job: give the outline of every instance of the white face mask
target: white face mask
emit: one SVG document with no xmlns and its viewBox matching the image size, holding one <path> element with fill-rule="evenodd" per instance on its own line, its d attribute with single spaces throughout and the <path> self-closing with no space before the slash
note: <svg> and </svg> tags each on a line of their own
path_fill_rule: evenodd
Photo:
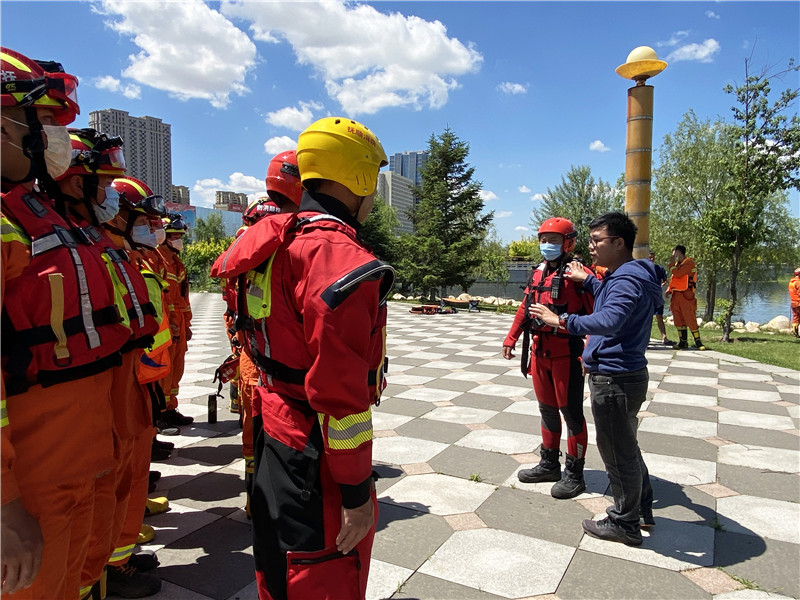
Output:
<svg viewBox="0 0 800 600">
<path fill-rule="evenodd" d="M 131 238 L 134 243 L 142 245 L 152 249 L 158 245 L 156 234 L 150 231 L 149 225 L 141 225 L 132 227 L 131 232 Z"/>
<path fill-rule="evenodd" d="M 62 126 L 43 125 L 43 130 L 47 138 L 47 147 L 44 153 L 44 157 L 48 173 L 52 178 L 56 179 L 65 173 L 69 168 L 72 156 L 72 151 L 71 142 L 67 128 Z"/>
<path fill-rule="evenodd" d="M 47 139 L 47 147 L 44 152 L 44 158 L 48 174 L 54 179 L 56 179 L 65 173 L 70 165 L 72 157 L 72 149 L 68 129 L 64 126 L 42 125 L 42 129 Z M 10 118 L 4 115 L 4 118 L 20 126 L 30 129 L 28 124 Z M 16 144 L 9 142 L 11 146 L 18 148 L 24 152 L 25 149 Z"/>
<path fill-rule="evenodd" d="M 174 240 L 169 240 L 168 244 L 176 251 L 180 252 L 183 248 L 183 243 L 182 239 L 172 239 Z"/>
<path fill-rule="evenodd" d="M 119 208 L 119 195 L 115 188 L 109 186 L 104 188 L 106 197 L 102 205 L 93 205 L 93 209 L 99 223 L 106 223 L 110 221 L 118 214 Z"/>
<path fill-rule="evenodd" d="M 157 229 L 154 234 L 157 240 L 157 245 L 163 244 L 166 239 L 166 233 L 164 229 Z"/>
</svg>

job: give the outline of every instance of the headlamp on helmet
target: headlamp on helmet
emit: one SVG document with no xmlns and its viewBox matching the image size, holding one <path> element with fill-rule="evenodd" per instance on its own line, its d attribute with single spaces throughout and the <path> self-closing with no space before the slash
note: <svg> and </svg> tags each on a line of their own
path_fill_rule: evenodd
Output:
<svg viewBox="0 0 800 600">
<path fill-rule="evenodd" d="M 110 137 L 91 128 L 83 129 L 69 129 L 72 149 L 72 157 L 70 167 L 63 176 L 74 174 L 83 175 L 91 174 L 96 175 L 124 176 L 126 171 L 125 161 L 122 147 L 123 143 L 121 137 Z"/>
<path fill-rule="evenodd" d="M 186 234 L 188 230 L 188 226 L 183 219 L 182 215 L 175 213 L 171 213 L 161 220 L 164 222 L 164 229 L 167 234 L 173 233 L 182 234 Z"/>
</svg>

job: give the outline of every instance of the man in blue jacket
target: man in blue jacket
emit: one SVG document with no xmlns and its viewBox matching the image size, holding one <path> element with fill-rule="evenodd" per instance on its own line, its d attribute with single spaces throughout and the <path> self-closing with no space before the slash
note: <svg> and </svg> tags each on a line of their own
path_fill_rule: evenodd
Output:
<svg viewBox="0 0 800 600">
<path fill-rule="evenodd" d="M 585 372 L 589 374 L 589 383 L 599 452 L 605 464 L 615 505 L 607 509 L 608 516 L 598 521 L 584 520 L 582 525 L 585 532 L 593 537 L 638 546 L 642 544 L 641 525 L 650 526 L 654 524 L 652 513 L 652 490 L 647 469 L 637 442 L 638 412 L 646 397 L 649 379 L 645 354 L 649 341 L 652 317 L 656 309 L 664 305 L 660 284 L 653 264 L 648 260 L 634 260 L 632 253 L 637 228 L 625 214 L 615 212 L 602 215 L 590 223 L 589 249 L 592 259 L 609 270 L 600 282 L 577 265 L 571 268 L 570 279 L 581 283 L 595 298 L 594 312 L 590 315 L 557 315 L 541 304 L 531 305 L 531 315 L 540 318 L 548 325 L 564 328 L 570 334 L 589 336 L 582 358 Z"/>
</svg>

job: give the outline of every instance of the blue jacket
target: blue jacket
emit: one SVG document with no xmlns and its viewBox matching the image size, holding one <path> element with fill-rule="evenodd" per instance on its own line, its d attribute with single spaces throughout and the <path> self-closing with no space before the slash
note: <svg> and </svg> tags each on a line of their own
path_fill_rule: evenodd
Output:
<svg viewBox="0 0 800 600">
<path fill-rule="evenodd" d="M 663 305 L 662 290 L 653 263 L 646 259 L 627 261 L 610 275 L 606 275 L 601 281 L 590 275 L 584 282 L 584 288 L 595 296 L 594 314 L 584 316 L 570 315 L 567 321 L 567 329 L 570 334 L 589 336 L 582 358 L 589 371 L 611 374 L 635 371 L 646 367 L 645 350 L 649 342 L 652 319 L 655 310 Z"/>
</svg>

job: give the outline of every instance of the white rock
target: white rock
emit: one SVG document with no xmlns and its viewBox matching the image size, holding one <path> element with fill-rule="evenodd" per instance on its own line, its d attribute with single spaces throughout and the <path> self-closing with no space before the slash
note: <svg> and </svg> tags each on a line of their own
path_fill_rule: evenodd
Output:
<svg viewBox="0 0 800 600">
<path fill-rule="evenodd" d="M 732 322 L 731 325 L 734 328 L 743 328 L 745 327 L 745 323 L 741 321 L 734 321 L 736 322 Z"/>
<path fill-rule="evenodd" d="M 718 324 L 712 321 L 710 321 L 703 324 L 703 329 L 713 330 L 717 330 L 721 328 Z"/>
<path fill-rule="evenodd" d="M 492 305 L 497 305 L 498 301 L 498 299 L 494 296 L 489 296 L 483 301 L 487 304 Z"/>
<path fill-rule="evenodd" d="M 737 333 L 746 333 L 747 331 L 746 329 L 737 327 L 732 330 Z"/>
<path fill-rule="evenodd" d="M 704 321 L 702 318 L 698 317 L 697 320 L 698 325 L 703 325 Z"/>
<path fill-rule="evenodd" d="M 764 326 L 765 329 L 774 330 L 778 331 L 779 330 L 790 328 L 790 322 L 789 318 L 783 315 L 779 315 L 774 318 L 766 324 Z"/>
<path fill-rule="evenodd" d="M 395 293 L 392 297 L 393 300 L 405 300 L 406 298 L 406 297 L 399 293 Z"/>
<path fill-rule="evenodd" d="M 760 326 L 757 322 L 749 321 L 751 322 L 747 322 L 745 326 L 745 330 L 748 332 L 754 333 L 755 332 L 759 332 L 760 328 Z"/>
<path fill-rule="evenodd" d="M 779 333 L 783 334 L 787 334 L 791 335 L 792 333 L 791 327 L 786 329 L 781 329 L 780 328 Z"/>
<path fill-rule="evenodd" d="M 460 301 L 465 302 L 473 299 L 471 295 L 467 293 L 463 293 L 456 297 Z"/>
</svg>

